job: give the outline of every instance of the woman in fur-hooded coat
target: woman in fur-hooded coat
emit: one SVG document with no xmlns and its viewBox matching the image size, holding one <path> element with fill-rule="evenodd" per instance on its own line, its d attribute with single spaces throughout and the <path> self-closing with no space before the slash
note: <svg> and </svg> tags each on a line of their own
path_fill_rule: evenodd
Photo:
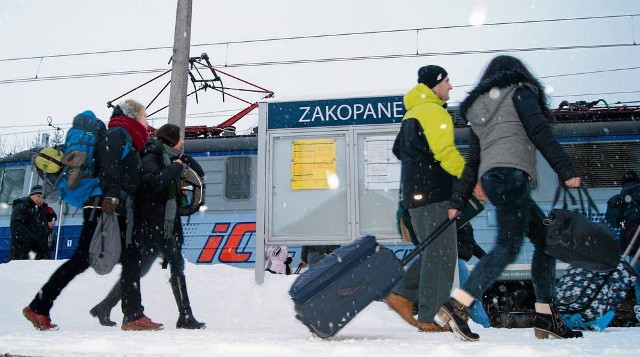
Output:
<svg viewBox="0 0 640 357">
<path fill-rule="evenodd" d="M 519 253 L 526 233 L 535 248 L 531 266 L 531 272 L 536 298 L 535 336 L 539 338 L 545 338 L 552 334 L 561 338 L 582 337 L 581 333 L 570 330 L 563 323 L 552 304 L 555 276 L 555 260 L 544 252 L 545 240 L 544 216 L 541 209 L 531 197 L 531 191 L 537 176 L 535 168 L 536 149 L 540 152 L 567 187 L 580 187 L 581 181 L 569 158 L 555 138 L 548 123 L 549 112 L 543 87 L 522 62 L 514 57 L 502 55 L 495 58 L 489 63 L 478 85 L 460 105 L 461 114 L 471 124 L 470 151 L 461 179 L 454 183 L 449 215 L 453 217 L 456 211 L 462 211 L 478 180 L 490 202 L 495 206 L 498 229 L 495 247 L 480 260 L 466 282 L 452 292 L 451 299 L 440 308 L 435 319 L 439 325 L 449 324 L 455 334 L 466 340 L 477 340 L 480 336 L 470 331 L 467 323 L 469 306 L 485 292 L 495 282 L 507 265 L 514 261 Z"/>
</svg>

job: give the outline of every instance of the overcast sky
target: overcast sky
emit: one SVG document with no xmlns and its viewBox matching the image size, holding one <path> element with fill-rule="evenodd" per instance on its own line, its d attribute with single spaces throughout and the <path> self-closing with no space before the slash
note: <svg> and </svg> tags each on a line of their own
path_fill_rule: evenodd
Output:
<svg viewBox="0 0 640 357">
<path fill-rule="evenodd" d="M 638 102 L 640 91 L 640 1 L 528 0 L 497 1 L 437 0 L 384 1 L 380 0 L 274 1 L 221 1 L 193 0 L 192 57 L 207 52 L 213 65 L 226 72 L 274 92 L 276 99 L 307 99 L 361 95 L 401 95 L 415 84 L 417 68 L 427 64 L 439 64 L 447 69 L 454 87 L 450 102 L 454 105 L 464 98 L 488 61 L 498 53 L 509 51 L 527 62 L 548 88 L 553 107 L 565 99 L 571 101 L 604 99 L 608 102 Z M 90 109 L 106 122 L 110 113 L 106 103 L 170 68 L 177 0 L 122 0 L 100 1 L 66 0 L 15 0 L 0 2 L 0 105 L 3 119 L 0 123 L 0 148 L 9 149 L 17 143 L 23 148 L 40 132 L 53 132 L 47 126 L 47 118 L 51 117 L 54 125 L 68 129 L 74 114 Z M 227 96 L 223 104 L 220 93 L 210 90 L 188 100 L 187 125 L 217 125 L 248 104 Z M 148 104 L 169 79 L 168 75 L 127 96 Z M 257 110 L 237 125 L 240 129 L 249 130 L 257 124 Z M 260 100 L 261 94 L 249 92 L 231 92 L 250 102 Z M 167 121 L 166 110 L 152 116 L 152 126 L 158 127 Z M 222 75 L 224 86 L 244 89 L 248 86 Z M 147 111 L 151 112 L 169 103 L 162 95 Z"/>
</svg>

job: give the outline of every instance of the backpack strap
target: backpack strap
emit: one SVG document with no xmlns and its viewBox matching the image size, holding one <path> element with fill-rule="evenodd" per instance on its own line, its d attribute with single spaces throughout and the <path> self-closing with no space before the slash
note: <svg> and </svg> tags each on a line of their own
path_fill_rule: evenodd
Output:
<svg viewBox="0 0 640 357">
<path fill-rule="evenodd" d="M 121 131 L 125 135 L 126 141 L 125 145 L 122 152 L 121 159 L 122 160 L 126 157 L 131 150 L 134 150 L 133 142 L 131 137 L 127 130 L 122 127 L 117 126 L 119 127 L 114 127 L 111 129 L 116 129 Z"/>
<path fill-rule="evenodd" d="M 44 158 L 62 167 L 63 165 L 64 167 L 64 163 L 53 157 L 45 153 L 41 152 L 39 152 L 38 155 L 39 156 Z"/>
</svg>

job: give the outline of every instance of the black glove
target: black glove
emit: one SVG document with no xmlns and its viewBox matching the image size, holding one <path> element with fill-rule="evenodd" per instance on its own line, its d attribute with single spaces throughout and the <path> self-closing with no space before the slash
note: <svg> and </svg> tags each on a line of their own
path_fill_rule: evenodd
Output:
<svg viewBox="0 0 640 357">
<path fill-rule="evenodd" d="M 115 212 L 117 206 L 119 201 L 118 198 L 112 197 L 104 197 L 102 201 L 101 208 L 103 213 L 107 214 L 111 214 Z"/>
</svg>

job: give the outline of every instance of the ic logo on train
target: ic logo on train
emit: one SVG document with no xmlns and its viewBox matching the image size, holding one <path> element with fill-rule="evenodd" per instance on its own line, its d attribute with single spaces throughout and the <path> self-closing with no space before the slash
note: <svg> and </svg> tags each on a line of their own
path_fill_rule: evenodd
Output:
<svg viewBox="0 0 640 357">
<path fill-rule="evenodd" d="M 251 257 L 252 253 L 248 249 L 250 239 L 255 236 L 256 226 L 256 222 L 240 222 L 236 223 L 230 222 L 216 223 L 213 228 L 212 233 L 207 239 L 197 259 L 197 263 L 212 263 L 216 255 L 220 263 L 247 263 L 252 261 Z"/>
</svg>

